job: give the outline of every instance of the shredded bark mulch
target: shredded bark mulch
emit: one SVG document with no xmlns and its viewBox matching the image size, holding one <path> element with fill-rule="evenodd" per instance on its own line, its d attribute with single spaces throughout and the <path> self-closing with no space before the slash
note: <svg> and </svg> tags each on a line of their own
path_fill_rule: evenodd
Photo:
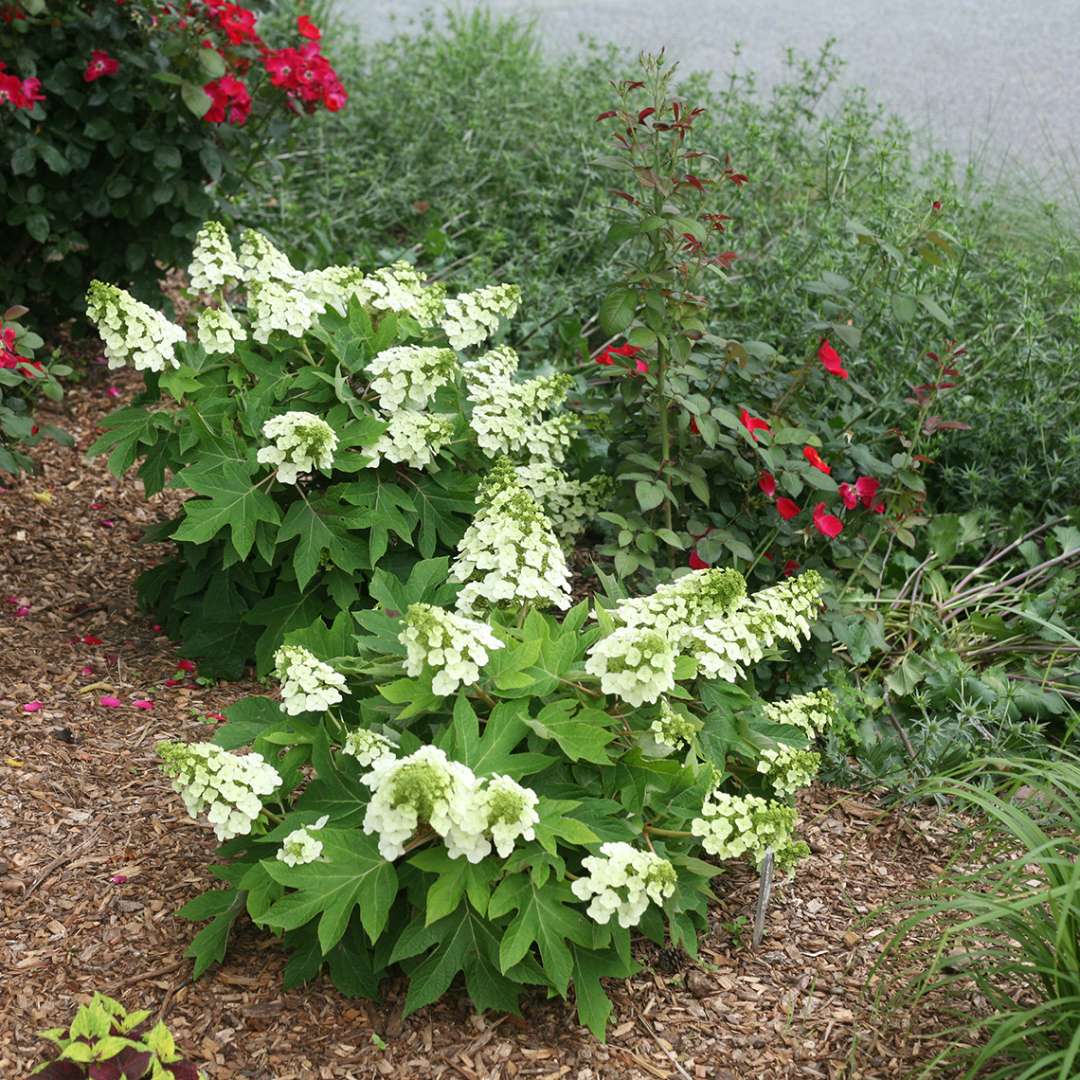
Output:
<svg viewBox="0 0 1080 1080">
<path fill-rule="evenodd" d="M 100 373 L 71 391 L 56 421 L 76 437 L 75 449 L 41 445 L 35 452 L 42 472 L 8 483 L 0 495 L 0 651 L 0 1077 L 26 1076 L 45 1050 L 35 1031 L 67 1023 L 78 1002 L 96 988 L 165 1019 L 183 1047 L 217 1080 L 349 1080 L 353 1078 L 718 1078 L 901 1078 L 942 1048 L 928 1033 L 944 1025 L 936 1017 L 874 1007 L 875 965 L 891 920 L 872 912 L 925 885 L 941 868 L 953 843 L 954 823 L 931 809 L 887 812 L 864 796 L 817 786 L 802 800 L 803 832 L 813 851 L 794 879 L 776 883 L 762 946 L 748 944 L 758 880 L 750 868 L 736 867 L 715 880 L 719 901 L 699 961 L 641 943 L 642 973 L 624 985 L 612 984 L 615 1011 L 605 1046 L 578 1024 L 572 1004 L 532 997 L 521 1017 L 476 1016 L 462 992 L 402 1020 L 403 985 L 391 980 L 381 1003 L 345 999 L 326 979 L 287 993 L 281 987 L 283 955 L 267 933 L 240 928 L 225 963 L 194 984 L 183 953 L 197 927 L 176 918 L 173 911 L 209 885 L 215 844 L 212 832 L 190 821 L 156 767 L 154 744 L 163 738 L 207 739 L 217 712 L 255 688 L 252 684 L 205 685 L 180 666 L 181 655 L 135 606 L 134 578 L 161 555 L 161 548 L 135 546 L 143 528 L 166 510 L 168 495 L 146 503 L 135 478 L 112 479 L 102 460 L 84 461 L 98 418 L 117 405 Z M 118 378 L 124 398 L 134 384 Z"/>
</svg>

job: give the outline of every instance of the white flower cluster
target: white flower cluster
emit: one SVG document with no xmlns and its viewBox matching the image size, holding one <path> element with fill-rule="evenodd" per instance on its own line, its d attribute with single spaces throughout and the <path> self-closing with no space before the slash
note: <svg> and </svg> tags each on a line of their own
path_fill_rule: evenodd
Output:
<svg viewBox="0 0 1080 1080">
<path fill-rule="evenodd" d="M 809 571 L 797 577 L 754 594 L 725 615 L 709 619 L 691 631 L 691 650 L 704 674 L 711 678 L 735 681 L 743 676 L 748 666 L 762 659 L 765 652 L 779 640 L 787 641 L 798 648 L 810 632 L 810 621 L 819 603 L 822 580 L 815 571 Z"/>
<path fill-rule="evenodd" d="M 313 300 L 301 290 L 286 282 L 268 279 L 250 281 L 247 291 L 248 311 L 251 322 L 252 338 L 263 344 L 267 343 L 272 333 L 279 330 L 297 339 L 309 331 L 324 309 L 323 305 Z"/>
<path fill-rule="evenodd" d="M 303 865 L 313 862 L 321 856 L 323 849 L 323 842 L 310 834 L 322 829 L 330 818 L 325 814 L 314 823 L 295 830 L 287 835 L 276 855 L 277 859 L 290 866 Z"/>
<path fill-rule="evenodd" d="M 330 470 L 339 439 L 331 426 L 319 417 L 309 412 L 295 410 L 271 418 L 264 423 L 262 430 L 263 436 L 272 441 L 271 445 L 261 448 L 257 454 L 257 462 L 274 466 L 277 471 L 277 478 L 281 483 L 295 484 L 299 475 L 307 473 L 314 468 Z"/>
<path fill-rule="evenodd" d="M 252 229 L 245 229 L 241 235 L 238 257 L 239 277 L 246 282 L 262 281 L 295 282 L 299 274 L 286 255 L 279 250 L 266 236 Z"/>
<path fill-rule="evenodd" d="M 402 408 L 423 409 L 437 390 L 451 380 L 457 362 L 455 353 L 449 349 L 409 345 L 387 348 L 376 355 L 368 364 L 371 388 L 380 396 L 380 408 L 388 415 Z"/>
<path fill-rule="evenodd" d="M 224 354 L 229 355 L 235 352 L 235 346 L 238 342 L 246 340 L 247 335 L 243 326 L 227 308 L 218 309 L 204 308 L 199 313 L 197 319 L 197 337 L 200 344 L 208 355 Z"/>
<path fill-rule="evenodd" d="M 517 285 L 492 285 L 471 293 L 466 293 L 445 301 L 445 316 L 440 323 L 447 335 L 452 348 L 461 349 L 481 343 L 497 330 L 501 317 L 512 318 L 520 305 L 521 291 Z"/>
<path fill-rule="evenodd" d="M 610 477 L 602 474 L 584 481 L 567 476 L 560 468 L 549 460 L 539 459 L 516 467 L 515 472 L 522 486 L 539 504 L 557 536 L 565 543 L 572 541 L 595 515 L 612 489 Z"/>
<path fill-rule="evenodd" d="M 518 366 L 518 356 L 509 347 L 500 347 L 463 366 L 468 396 L 473 406 L 470 423 L 481 449 L 490 457 L 520 452 L 523 447 L 532 457 L 561 462 L 577 426 L 577 420 L 568 414 L 560 414 L 545 420 L 539 419 L 541 412 L 562 403 L 572 382 L 570 376 L 564 374 L 545 376 L 519 382 L 512 381 Z"/>
<path fill-rule="evenodd" d="M 664 697 L 660 700 L 661 716 L 652 722 L 650 729 L 656 742 L 672 749 L 689 746 L 695 735 L 702 727 L 701 722 L 681 712 L 676 711 Z"/>
<path fill-rule="evenodd" d="M 745 595 L 746 586 L 744 576 L 732 569 L 711 568 L 690 573 L 671 582 L 658 585 L 652 594 L 620 601 L 610 613 L 615 623 L 630 628 L 653 629 L 670 638 L 676 647 L 684 646 L 692 630 L 717 615 L 734 609 Z"/>
<path fill-rule="evenodd" d="M 373 768 L 394 761 L 396 757 L 393 744 L 384 736 L 368 729 L 358 729 L 348 733 L 342 749 L 344 753 L 356 759 L 363 768 Z"/>
<path fill-rule="evenodd" d="M 388 267 L 381 268 L 366 276 L 356 289 L 356 294 L 365 305 L 379 311 L 392 311 L 409 315 L 422 327 L 432 327 L 444 310 L 445 291 L 441 285 L 427 286 L 425 277 L 409 264 L 399 260 Z"/>
<path fill-rule="evenodd" d="M 405 616 L 405 628 L 398 637 L 407 650 L 406 671 L 415 678 L 427 667 L 435 672 L 432 684 L 433 693 L 446 696 L 453 694 L 462 685 L 473 685 L 479 678 L 480 670 L 488 661 L 490 652 L 502 648 L 503 644 L 486 624 L 427 604 L 417 603 L 409 606 Z"/>
<path fill-rule="evenodd" d="M 311 303 L 321 311 L 332 307 L 341 317 L 346 314 L 351 297 L 362 295 L 363 271 L 356 267 L 342 266 L 331 266 L 310 271 L 298 276 L 295 282 Z"/>
<path fill-rule="evenodd" d="M 187 270 L 191 288 L 197 291 L 213 291 L 231 281 L 239 280 L 245 276 L 245 271 L 235 254 L 225 228 L 220 222 L 208 221 L 200 228 L 194 244 L 192 261 Z"/>
<path fill-rule="evenodd" d="M 367 467 L 374 468 L 384 459 L 393 463 L 403 463 L 417 469 L 423 469 L 434 461 L 453 435 L 453 419 L 450 415 L 420 412 L 409 409 L 400 409 L 389 418 L 386 428 L 372 447 L 365 448 L 365 454 L 370 455 Z"/>
<path fill-rule="evenodd" d="M 131 360 L 135 370 L 163 371 L 168 364 L 177 369 L 181 366 L 175 355 L 176 345 L 186 340 L 184 331 L 161 314 L 116 286 L 95 280 L 90 283 L 87 295 L 87 316 L 96 326 L 104 344 L 104 351 L 110 370 L 121 367 Z"/>
<path fill-rule="evenodd" d="M 594 644 L 589 651 L 585 668 L 588 673 L 599 677 L 603 692 L 613 694 L 636 708 L 647 702 L 652 703 L 675 686 L 675 668 L 677 657 L 673 642 L 661 632 L 639 627 L 620 627 Z"/>
<path fill-rule="evenodd" d="M 791 795 L 810 784 L 820 768 L 820 755 L 814 752 L 783 745 L 774 748 L 762 749 L 756 768 L 759 773 L 766 775 L 776 795 L 781 796 Z"/>
<path fill-rule="evenodd" d="M 826 730 L 834 719 L 836 708 L 836 701 L 833 693 L 826 688 L 814 692 L 793 696 L 783 701 L 764 704 L 764 711 L 767 718 L 773 723 L 793 726 L 803 730 L 811 741 Z"/>
<path fill-rule="evenodd" d="M 538 800 L 535 793 L 502 775 L 481 781 L 466 765 L 449 760 L 444 752 L 433 746 L 424 746 L 406 758 L 380 761 L 361 781 L 374 790 L 362 824 L 365 833 L 379 835 L 378 850 L 389 861 L 402 856 L 407 842 L 422 824 L 426 825 L 444 840 L 450 858 L 464 857 L 471 863 L 479 862 L 491 852 L 493 837 L 501 856 L 508 857 L 518 836 L 531 841 L 539 817 L 535 810 Z"/>
<path fill-rule="evenodd" d="M 592 900 L 586 912 L 597 924 L 606 925 L 615 914 L 620 926 L 626 929 L 637 925 L 651 901 L 660 906 L 674 893 L 678 876 L 671 863 L 651 852 L 641 851 L 624 842 L 609 842 L 602 845 L 599 856 L 587 856 L 581 862 L 589 874 L 572 881 L 571 888 L 575 896 L 582 901 Z"/>
<path fill-rule="evenodd" d="M 520 484 L 510 463 L 504 460 L 498 463 L 481 485 L 476 499 L 480 508 L 458 546 L 459 553 L 449 573 L 452 580 L 466 583 L 458 598 L 458 608 L 467 612 L 475 611 L 482 601 L 489 605 L 512 601 L 518 602 L 535 601 L 564 609 L 570 606 L 570 579 L 565 557 L 552 528 L 536 502 Z"/>
<path fill-rule="evenodd" d="M 195 819 L 204 811 L 220 842 L 250 833 L 253 824 L 263 810 L 261 797 L 272 793 L 281 783 L 281 776 L 257 753 L 237 756 L 211 743 L 184 744 L 163 742 L 156 747 L 162 762 L 162 770 L 173 782 L 172 787 L 182 798 L 189 814 Z"/>
<path fill-rule="evenodd" d="M 283 645 L 276 651 L 274 675 L 281 683 L 282 702 L 281 709 L 289 715 L 296 715 L 306 712 L 325 712 L 330 706 L 342 702 L 342 692 L 348 692 L 345 688 L 345 678 L 331 666 L 319 660 L 303 646 Z"/>
<path fill-rule="evenodd" d="M 767 849 L 772 848 L 778 862 L 785 865 L 801 855 L 803 846 L 792 841 L 797 814 L 795 808 L 776 801 L 769 801 L 753 795 L 736 796 L 720 791 L 714 791 L 703 801 L 702 816 L 692 820 L 690 828 L 693 835 L 700 837 L 706 853 L 728 860 L 748 853 L 755 864 L 761 864 Z"/>
</svg>

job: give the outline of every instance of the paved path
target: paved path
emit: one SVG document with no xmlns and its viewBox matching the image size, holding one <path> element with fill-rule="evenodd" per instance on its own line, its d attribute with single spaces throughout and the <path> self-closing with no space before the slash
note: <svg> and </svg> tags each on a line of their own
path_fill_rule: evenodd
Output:
<svg viewBox="0 0 1080 1080">
<path fill-rule="evenodd" d="M 1080 0 L 687 0 L 679 4 L 668 0 L 486 0 L 492 11 L 537 16 L 543 40 L 552 48 L 573 48 L 581 32 L 639 49 L 665 44 L 684 69 L 730 71 L 732 44 L 743 44 L 742 65 L 758 72 L 766 85 L 781 76 L 783 49 L 790 44 L 811 53 L 831 34 L 839 39 L 839 52 L 848 62 L 847 81 L 869 87 L 877 99 L 906 118 L 911 125 L 966 159 L 971 153 L 992 169 L 1006 156 L 1025 163 L 1037 174 L 1070 172 L 1080 177 Z M 342 9 L 358 20 L 367 36 L 384 38 L 426 7 L 439 5 L 431 0 L 337 0 Z"/>
</svg>

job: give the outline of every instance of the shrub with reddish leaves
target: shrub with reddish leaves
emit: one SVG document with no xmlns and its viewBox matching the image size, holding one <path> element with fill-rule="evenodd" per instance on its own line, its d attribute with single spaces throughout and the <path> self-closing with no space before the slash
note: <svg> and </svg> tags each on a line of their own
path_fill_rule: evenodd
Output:
<svg viewBox="0 0 1080 1080">
<path fill-rule="evenodd" d="M 264 157 L 267 146 L 288 138 L 293 123 L 318 110 L 340 111 L 349 97 L 323 47 L 321 30 L 304 14 L 291 23 L 287 40 L 265 40 L 258 14 L 229 0 L 183 0 L 163 4 L 149 0 L 22 0 L 5 8 L 0 24 L 0 156 L 8 166 L 0 174 L 0 246 L 6 254 L 0 269 L 0 294 L 17 301 L 31 299 L 41 316 L 57 322 L 77 312 L 77 301 L 93 277 L 115 281 L 146 297 L 156 290 L 158 277 L 186 253 L 201 222 L 220 213 L 223 202 L 252 182 L 252 165 Z"/>
</svg>

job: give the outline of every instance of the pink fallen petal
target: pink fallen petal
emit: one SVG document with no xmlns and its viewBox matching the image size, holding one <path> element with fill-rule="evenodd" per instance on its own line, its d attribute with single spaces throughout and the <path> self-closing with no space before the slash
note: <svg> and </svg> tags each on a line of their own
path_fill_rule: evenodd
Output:
<svg viewBox="0 0 1080 1080">
<path fill-rule="evenodd" d="M 122 706 L 122 701 L 113 695 L 104 695 L 99 700 L 100 705 L 107 708 L 117 708 Z"/>
<path fill-rule="evenodd" d="M 150 710 L 153 706 L 153 702 L 148 699 L 134 699 L 131 704 L 135 708 L 145 710 Z"/>
<path fill-rule="evenodd" d="M 193 660 L 183 659 L 179 661 L 177 666 L 179 670 L 187 672 L 195 672 L 197 667 L 196 663 Z"/>
<path fill-rule="evenodd" d="M 80 641 L 84 644 L 94 646 L 103 644 L 103 640 L 94 635 L 87 634 L 81 637 Z"/>
<path fill-rule="evenodd" d="M 20 598 L 14 595 L 10 595 L 5 598 L 8 604 L 16 606 L 20 604 Z"/>
<path fill-rule="evenodd" d="M 34 700 L 23 704 L 23 712 L 28 713 L 33 713 L 39 710 L 43 707 L 43 703 L 39 700 Z"/>
<path fill-rule="evenodd" d="M 178 686 L 183 684 L 185 680 L 181 679 L 171 678 L 166 680 L 165 681 L 165 686 L 169 687 L 173 687 Z"/>
<path fill-rule="evenodd" d="M 102 528 L 112 529 L 115 525 L 114 519 L 101 519 L 98 523 Z"/>
<path fill-rule="evenodd" d="M 109 386 L 106 391 L 107 396 L 114 399 L 122 396 L 122 392 L 117 386 Z"/>
<path fill-rule="evenodd" d="M 120 885 L 127 883 L 128 879 L 126 875 L 120 873 L 112 875 L 109 879 L 110 883 Z"/>
<path fill-rule="evenodd" d="M 81 675 L 86 677 L 91 676 L 95 674 L 94 669 L 89 665 L 85 665 L 80 672 Z"/>
<path fill-rule="evenodd" d="M 103 502 L 94 502 L 89 504 L 89 508 L 93 510 L 100 510 L 105 508 L 107 504 Z"/>
<path fill-rule="evenodd" d="M 14 612 L 15 616 L 19 618 L 23 618 L 29 615 L 31 610 L 30 605 L 20 605 Z"/>
<path fill-rule="evenodd" d="M 158 634 L 162 634 L 162 628 L 160 624 L 153 624 L 151 627 L 153 633 Z"/>
<path fill-rule="evenodd" d="M 221 722 L 226 722 L 226 717 L 220 713 L 216 712 L 211 712 L 206 714 L 206 718 Z"/>
</svg>

